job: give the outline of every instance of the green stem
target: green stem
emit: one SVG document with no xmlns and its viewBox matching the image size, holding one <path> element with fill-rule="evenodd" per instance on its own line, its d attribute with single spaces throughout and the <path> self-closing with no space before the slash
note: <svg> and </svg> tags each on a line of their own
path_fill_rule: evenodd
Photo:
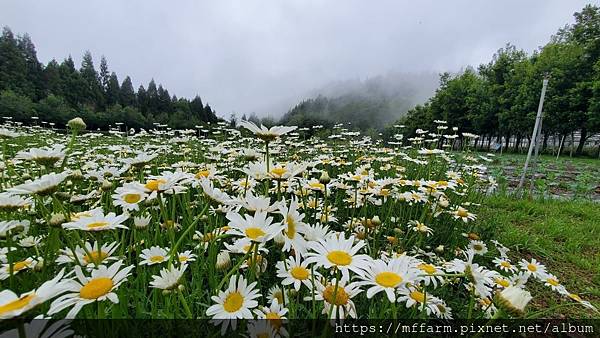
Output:
<svg viewBox="0 0 600 338">
<path fill-rule="evenodd" d="M 181 301 L 185 311 L 188 318 L 188 319 L 192 319 L 192 314 L 186 300 L 185 299 L 181 290 L 182 289 L 177 288 L 180 301 Z"/>
</svg>

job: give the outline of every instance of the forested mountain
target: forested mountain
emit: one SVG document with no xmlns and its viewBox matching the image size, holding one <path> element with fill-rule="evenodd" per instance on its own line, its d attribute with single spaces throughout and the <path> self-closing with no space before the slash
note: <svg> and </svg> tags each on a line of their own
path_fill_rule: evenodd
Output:
<svg viewBox="0 0 600 338">
<path fill-rule="evenodd" d="M 371 128 L 381 128 L 397 119 L 404 113 L 417 104 L 422 103 L 433 94 L 437 84 L 437 77 L 434 73 L 413 74 L 391 73 L 384 76 L 373 77 L 364 81 L 354 80 L 333 83 L 318 90 L 314 91 L 314 98 L 308 99 L 300 103 L 283 116 L 280 122 L 286 124 L 304 126 L 308 126 L 316 124 L 330 125 L 334 123 L 346 123 L 350 122 L 352 127 L 364 130 Z"/>
<path fill-rule="evenodd" d="M 109 71 L 107 59 L 102 57 L 97 71 L 91 53 L 85 51 L 80 68 L 76 67 L 73 60 L 70 56 L 59 63 L 53 59 L 45 65 L 38 61 L 35 47 L 29 35 L 15 36 L 9 27 L 4 27 L 0 39 L 0 116 L 11 117 L 15 121 L 30 123 L 33 117 L 38 117 L 42 121 L 61 125 L 74 116 L 82 116 L 91 128 L 105 128 L 119 121 L 133 127 L 152 127 L 153 123 L 167 124 L 174 128 L 193 128 L 195 125 L 218 120 L 215 113 L 208 104 L 204 104 L 199 96 L 191 100 L 171 95 L 167 89 L 153 80 L 146 87 L 142 85 L 135 91 L 130 77 L 126 75 L 121 82 L 116 73 Z"/>
<path fill-rule="evenodd" d="M 580 12 L 574 13 L 575 23 L 559 30 L 544 47 L 530 56 L 510 44 L 500 49 L 489 63 L 481 65 L 476 69 L 470 68 L 458 75 L 442 74 L 440 87 L 428 102 L 413 109 L 397 123 L 407 125 L 407 130 L 413 131 L 417 128 L 435 130 L 435 120 L 446 120 L 450 126 L 457 126 L 463 131 L 475 133 L 489 139 L 516 139 L 515 146 L 519 146 L 521 139 L 531 137 L 544 75 L 550 77 L 544 105 L 543 134 L 544 145 L 550 135 L 566 136 L 579 131 L 580 137 L 577 153 L 581 153 L 586 140 L 595 133 L 600 132 L 600 7 L 588 5 Z"/>
</svg>

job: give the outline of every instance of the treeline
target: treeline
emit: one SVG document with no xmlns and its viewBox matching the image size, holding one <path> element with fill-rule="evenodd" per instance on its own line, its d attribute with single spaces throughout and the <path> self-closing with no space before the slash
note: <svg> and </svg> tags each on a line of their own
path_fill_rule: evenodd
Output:
<svg viewBox="0 0 600 338">
<path fill-rule="evenodd" d="M 433 97 L 424 105 L 418 105 L 396 123 L 406 125 L 407 130 L 426 129 L 435 132 L 435 120 L 446 120 L 449 125 L 458 127 L 462 130 L 480 135 L 483 140 L 498 142 L 504 139 L 506 149 L 511 139 L 517 151 L 524 138 L 530 139 L 532 132 L 544 76 L 549 75 L 549 83 L 543 109 L 543 143 L 544 149 L 550 136 L 556 136 L 559 140 L 578 132 L 580 137 L 576 153 L 581 155 L 585 142 L 595 133 L 600 132 L 600 7 L 588 5 L 580 12 L 574 13 L 575 23 L 560 29 L 547 45 L 530 55 L 510 45 L 500 49 L 489 63 L 481 65 L 476 69 L 468 68 L 459 75 L 443 74 L 440 79 L 440 86 Z M 390 127 L 388 134 L 393 133 Z"/>
<path fill-rule="evenodd" d="M 192 128 L 196 125 L 219 120 L 209 104 L 204 104 L 199 96 L 191 100 L 170 95 L 166 88 L 152 80 L 146 88 L 142 85 L 135 91 L 131 79 L 128 75 L 120 82 L 116 73 L 109 70 L 106 58 L 102 57 L 98 72 L 95 68 L 91 53 L 86 50 L 79 70 L 70 56 L 60 63 L 53 59 L 45 65 L 38 61 L 35 47 L 28 34 L 16 37 L 8 27 L 4 27 L 0 39 L 0 116 L 10 117 L 15 121 L 31 123 L 36 116 L 40 120 L 60 126 L 74 116 L 81 116 L 92 129 L 100 128 L 105 129 L 110 125 L 120 122 L 135 128 L 151 128 L 155 123 L 166 124 L 174 128 Z"/>
</svg>

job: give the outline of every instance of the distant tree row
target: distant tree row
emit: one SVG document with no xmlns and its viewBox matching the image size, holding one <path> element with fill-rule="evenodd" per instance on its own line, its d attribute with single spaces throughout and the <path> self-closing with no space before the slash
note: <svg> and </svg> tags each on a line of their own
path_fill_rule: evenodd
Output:
<svg viewBox="0 0 600 338">
<path fill-rule="evenodd" d="M 600 132 L 600 8 L 589 5 L 574 14 L 575 23 L 559 30 L 549 43 L 529 56 L 510 44 L 496 52 L 491 62 L 479 66 L 477 70 L 469 68 L 457 75 L 441 74 L 440 87 L 429 101 L 410 110 L 398 123 L 406 125 L 408 130 L 413 131 L 418 128 L 435 131 L 435 120 L 444 120 L 461 130 L 481 135 L 483 139 L 500 141 L 503 137 L 507 146 L 510 139 L 515 140 L 515 147 L 519 146 L 524 138 L 531 138 L 541 90 L 543 77 L 549 74 L 549 84 L 544 105 L 543 133 L 544 147 L 552 134 L 564 137 L 578 131 L 580 138 L 576 153 L 581 154 L 585 143 L 591 135 Z"/>
<path fill-rule="evenodd" d="M 110 72 L 106 58 L 101 57 L 99 71 L 96 71 L 91 53 L 86 50 L 82 60 L 81 66 L 78 70 L 70 56 L 60 63 L 53 59 L 45 65 L 38 61 L 35 47 L 28 34 L 16 37 L 8 27 L 4 27 L 0 39 L 0 116 L 11 117 L 16 121 L 31 123 L 34 116 L 40 120 L 61 125 L 74 116 L 82 116 L 91 128 L 105 128 L 117 122 L 125 123 L 129 126 L 150 128 L 154 123 L 167 124 L 174 128 L 193 128 L 195 125 L 218 120 L 214 111 L 197 96 L 191 100 L 170 95 L 167 89 L 151 80 L 146 89 L 142 84 L 135 92 L 130 76 L 126 76 L 121 83 L 115 72 Z"/>
</svg>

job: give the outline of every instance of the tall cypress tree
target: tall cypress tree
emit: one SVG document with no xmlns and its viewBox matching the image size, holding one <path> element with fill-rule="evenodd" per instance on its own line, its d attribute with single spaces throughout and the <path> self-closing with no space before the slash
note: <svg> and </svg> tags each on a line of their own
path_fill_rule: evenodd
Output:
<svg viewBox="0 0 600 338">
<path fill-rule="evenodd" d="M 140 85 L 138 89 L 137 96 L 137 100 L 140 112 L 144 114 L 148 114 L 148 96 L 146 90 L 145 90 L 143 85 Z"/>
<path fill-rule="evenodd" d="M 46 66 L 43 71 L 44 81 L 45 83 L 46 95 L 52 94 L 56 96 L 64 96 L 63 94 L 62 87 L 63 85 L 60 72 L 60 66 L 56 60 L 52 59 Z"/>
<path fill-rule="evenodd" d="M 127 76 L 122 83 L 120 89 L 119 101 L 122 106 L 135 106 L 137 105 L 136 100 L 136 94 L 133 88 L 132 82 L 130 77 L 128 76 Z"/>
<path fill-rule="evenodd" d="M 83 78 L 85 85 L 84 103 L 91 105 L 97 109 L 101 110 L 105 108 L 104 96 L 100 79 L 94 67 L 92 55 L 89 51 L 86 51 L 83 57 L 80 71 L 82 80 Z"/>
<path fill-rule="evenodd" d="M 108 80 L 106 90 L 106 104 L 109 106 L 115 105 L 115 104 L 119 103 L 120 91 L 119 85 L 118 78 L 115 72 L 112 72 Z"/>
<path fill-rule="evenodd" d="M 79 105 L 85 102 L 86 89 L 84 81 L 79 73 L 75 68 L 74 62 L 71 56 L 70 56 L 62 62 L 59 68 L 59 73 L 61 80 L 62 94 L 72 108 L 79 108 Z"/>
<path fill-rule="evenodd" d="M 105 92 L 107 89 L 109 84 L 110 76 L 108 68 L 107 61 L 104 55 L 101 57 L 99 77 L 102 87 Z"/>
<path fill-rule="evenodd" d="M 159 107 L 158 98 L 158 92 L 156 84 L 153 78 L 150 82 L 146 91 L 146 97 L 147 95 L 146 102 L 147 112 L 154 113 L 158 112 L 158 105 Z"/>
<path fill-rule="evenodd" d="M 27 80 L 27 63 L 18 46 L 18 42 L 11 30 L 7 27 L 4 27 L 0 39 L 0 91 L 9 89 L 23 95 L 30 95 L 21 87 Z"/>
<path fill-rule="evenodd" d="M 158 102 L 157 111 L 162 113 L 163 112 L 172 112 L 171 105 L 171 98 L 168 91 L 161 86 L 163 85 L 159 85 L 157 92 L 158 96 Z"/>
<path fill-rule="evenodd" d="M 41 99 L 44 95 L 44 90 L 43 71 L 41 63 L 37 60 L 37 53 L 29 35 L 25 33 L 18 41 L 18 46 L 26 65 L 26 80 L 23 84 L 24 90 L 31 99 L 35 101 Z"/>
</svg>

